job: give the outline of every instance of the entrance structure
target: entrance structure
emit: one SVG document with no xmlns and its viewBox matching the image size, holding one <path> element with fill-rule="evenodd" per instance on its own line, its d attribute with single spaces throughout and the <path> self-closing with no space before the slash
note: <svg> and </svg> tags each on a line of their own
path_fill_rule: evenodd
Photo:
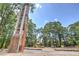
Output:
<svg viewBox="0 0 79 59">
<path fill-rule="evenodd" d="M 27 25 L 28 26 L 27 22 L 28 18 L 29 8 L 29 3 L 25 3 L 22 8 L 20 12 L 19 16 L 17 20 L 14 32 L 10 42 L 10 44 L 8 48 L 8 53 L 12 53 L 23 52 L 25 44 L 27 32 L 28 31 L 27 27 L 28 29 Z"/>
</svg>

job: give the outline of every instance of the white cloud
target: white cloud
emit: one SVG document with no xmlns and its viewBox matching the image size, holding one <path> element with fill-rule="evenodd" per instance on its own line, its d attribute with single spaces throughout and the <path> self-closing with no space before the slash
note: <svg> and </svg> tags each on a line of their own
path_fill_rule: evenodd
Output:
<svg viewBox="0 0 79 59">
<path fill-rule="evenodd" d="M 58 18 L 56 18 L 53 20 L 57 22 L 58 20 Z"/>
<path fill-rule="evenodd" d="M 45 22 L 45 24 L 49 22 L 48 20 L 45 20 L 44 24 Z"/>
<path fill-rule="evenodd" d="M 58 18 L 53 19 L 55 20 L 45 20 L 44 23 L 45 24 L 49 22 L 57 21 L 56 22 L 58 21 Z"/>
<path fill-rule="evenodd" d="M 38 10 L 38 8 L 42 8 L 43 7 L 39 4 L 35 4 L 35 6 Z"/>
</svg>

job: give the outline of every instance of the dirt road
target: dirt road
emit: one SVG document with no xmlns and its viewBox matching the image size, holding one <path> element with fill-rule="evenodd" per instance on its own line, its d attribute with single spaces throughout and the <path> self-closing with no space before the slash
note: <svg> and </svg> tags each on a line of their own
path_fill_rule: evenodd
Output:
<svg viewBox="0 0 79 59">
<path fill-rule="evenodd" d="M 53 48 L 44 48 L 40 49 L 42 48 L 37 49 L 32 48 L 28 49 L 25 49 L 23 53 L 7 53 L 7 49 L 4 50 L 0 52 L 0 55 L 3 56 L 79 56 L 79 52 L 77 51 L 57 51 Z M 65 47 L 64 49 L 66 49 Z M 77 50 L 78 50 L 78 49 L 77 48 Z"/>
</svg>

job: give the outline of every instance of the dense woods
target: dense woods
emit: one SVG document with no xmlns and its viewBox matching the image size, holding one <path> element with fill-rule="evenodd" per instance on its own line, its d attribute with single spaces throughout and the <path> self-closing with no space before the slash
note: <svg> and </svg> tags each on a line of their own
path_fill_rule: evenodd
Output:
<svg viewBox="0 0 79 59">
<path fill-rule="evenodd" d="M 79 46 L 79 21 L 72 24 L 71 24 L 67 27 L 62 26 L 62 25 L 59 21 L 55 21 L 46 23 L 43 27 L 37 29 L 36 27 L 36 23 L 35 25 L 32 21 L 33 20 L 29 18 L 28 23 L 28 35 L 26 37 L 26 45 L 25 43 L 26 47 L 66 47 L 73 46 L 71 47 Z M 18 15 L 17 11 L 20 10 L 21 6 L 22 8 L 22 4 L 0 4 L 0 49 L 7 48 L 9 46 L 11 37 L 13 33 L 16 21 L 17 21 L 17 13 Z M 32 9 L 31 11 L 33 11 Z"/>
</svg>

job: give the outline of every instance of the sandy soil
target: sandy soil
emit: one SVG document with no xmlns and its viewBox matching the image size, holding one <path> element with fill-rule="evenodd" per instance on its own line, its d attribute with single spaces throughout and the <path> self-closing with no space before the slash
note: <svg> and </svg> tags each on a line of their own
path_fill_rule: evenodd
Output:
<svg viewBox="0 0 79 59">
<path fill-rule="evenodd" d="M 71 49 L 71 50 L 73 49 L 73 50 L 78 50 L 78 48 L 26 48 L 23 53 L 7 53 L 7 49 L 5 49 L 3 51 L 0 51 L 0 54 L 1 56 L 79 56 L 79 52 L 78 51 L 64 51 L 65 50 Z M 57 49 L 57 50 L 54 49 Z M 63 49 L 65 49 L 63 50 Z M 58 50 L 58 51 L 57 51 Z"/>
</svg>

